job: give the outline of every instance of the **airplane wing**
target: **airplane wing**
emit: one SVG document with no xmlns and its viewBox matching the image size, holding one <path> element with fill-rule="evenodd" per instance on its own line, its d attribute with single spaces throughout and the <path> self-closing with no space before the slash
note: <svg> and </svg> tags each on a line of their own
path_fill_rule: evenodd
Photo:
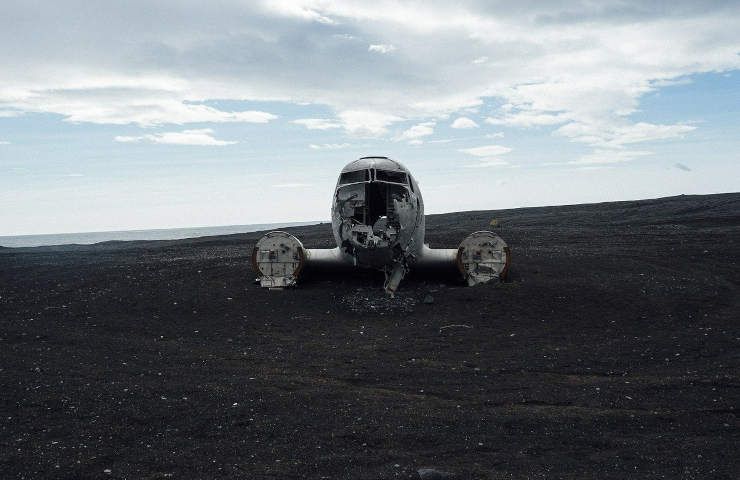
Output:
<svg viewBox="0 0 740 480">
<path fill-rule="evenodd" d="M 284 231 L 273 231 L 263 236 L 255 245 L 252 255 L 252 267 L 259 276 L 260 286 L 272 288 L 282 288 L 295 285 L 302 271 L 307 267 L 325 270 L 340 270 L 349 269 L 355 266 L 353 258 L 345 253 L 338 247 L 327 249 L 306 249 L 296 237 Z M 424 245 L 410 266 L 413 270 L 458 271 L 470 286 L 506 278 L 511 261 L 510 249 L 499 236 L 489 231 L 479 231 L 471 234 L 462 241 L 457 249 L 434 249 Z"/>
<path fill-rule="evenodd" d="M 278 288 L 294 286 L 302 271 L 306 268 L 318 268 L 326 270 L 349 268 L 354 266 L 353 260 L 338 247 L 327 249 L 306 249 L 295 236 L 283 231 L 272 231 L 263 236 L 256 244 L 252 253 L 252 268 L 259 276 L 261 287 Z"/>
</svg>

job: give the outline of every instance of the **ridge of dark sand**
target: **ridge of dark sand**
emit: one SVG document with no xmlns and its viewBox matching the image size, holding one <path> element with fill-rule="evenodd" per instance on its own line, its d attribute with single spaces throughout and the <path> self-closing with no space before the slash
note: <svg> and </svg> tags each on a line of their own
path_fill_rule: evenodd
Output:
<svg viewBox="0 0 740 480">
<path fill-rule="evenodd" d="M 315 275 L 295 289 L 272 293 L 254 285 L 248 259 L 259 232 L 186 240 L 11 249 L 0 251 L 0 478 L 418 478 L 416 469 L 428 466 L 455 473 L 458 478 L 738 478 L 739 328 L 740 193 L 625 202 L 429 215 L 427 237 L 434 247 L 451 247 L 495 217 L 514 254 L 511 282 L 468 289 L 448 279 L 409 278 L 392 301 L 381 292 L 382 278 L 367 272 L 339 280 Z M 326 224 L 289 229 L 309 247 L 332 246 L 330 227 Z M 433 305 L 421 302 L 431 292 Z"/>
</svg>

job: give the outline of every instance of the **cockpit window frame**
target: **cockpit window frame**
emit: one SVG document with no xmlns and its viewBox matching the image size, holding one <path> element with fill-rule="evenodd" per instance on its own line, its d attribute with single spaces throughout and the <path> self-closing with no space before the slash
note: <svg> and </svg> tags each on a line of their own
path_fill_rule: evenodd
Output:
<svg viewBox="0 0 740 480">
<path fill-rule="evenodd" d="M 371 181 L 370 173 L 368 169 L 359 169 L 340 173 L 339 185 L 348 185 L 358 183 L 366 183 Z M 361 172 L 364 172 L 364 177 L 362 180 L 357 174 Z"/>
<path fill-rule="evenodd" d="M 373 177 L 374 181 L 395 184 L 409 186 L 410 182 L 409 176 L 406 172 L 400 171 L 377 169 L 373 169 Z M 397 179 L 391 179 L 395 176 L 402 177 L 402 181 L 397 181 Z M 379 176 L 378 174 L 382 174 Z"/>
</svg>

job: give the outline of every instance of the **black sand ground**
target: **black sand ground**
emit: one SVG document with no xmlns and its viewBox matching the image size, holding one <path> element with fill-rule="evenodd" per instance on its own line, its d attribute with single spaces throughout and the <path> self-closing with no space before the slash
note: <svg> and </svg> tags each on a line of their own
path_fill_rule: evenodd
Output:
<svg viewBox="0 0 740 480">
<path fill-rule="evenodd" d="M 738 479 L 740 325 L 739 320 L 740 194 L 678 197 L 646 201 L 429 216 L 427 237 L 433 246 L 453 247 L 469 232 L 487 227 L 492 217 L 501 220 L 500 233 L 512 246 L 514 259 L 511 283 L 470 288 L 439 279 L 409 278 L 392 302 L 381 293 L 382 279 L 373 274 L 333 280 L 315 276 L 291 291 L 271 292 L 256 287 L 247 261 L 258 233 L 178 241 L 113 243 L 82 247 L 3 249 L 0 255 L 0 478 L 349 478 L 353 479 L 418 478 L 418 468 L 431 467 L 465 478 L 719 478 Z M 330 246 L 329 226 L 291 228 L 309 247 Z M 429 292 L 435 298 L 432 305 L 421 302 Z"/>
</svg>

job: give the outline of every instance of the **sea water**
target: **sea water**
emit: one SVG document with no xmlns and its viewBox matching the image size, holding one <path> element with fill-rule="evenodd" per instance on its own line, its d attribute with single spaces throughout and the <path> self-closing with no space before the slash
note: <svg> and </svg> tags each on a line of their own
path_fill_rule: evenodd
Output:
<svg viewBox="0 0 740 480">
<path fill-rule="evenodd" d="M 232 225 L 228 226 L 198 227 L 163 229 L 95 232 L 51 234 L 8 236 L 0 236 L 0 246 L 9 247 L 26 247 L 73 244 L 92 244 L 107 241 L 154 240 L 171 240 L 198 237 L 222 235 L 269 230 L 292 226 L 314 225 L 321 222 L 313 221 L 311 222 L 292 222 L 269 224 Z"/>
</svg>

